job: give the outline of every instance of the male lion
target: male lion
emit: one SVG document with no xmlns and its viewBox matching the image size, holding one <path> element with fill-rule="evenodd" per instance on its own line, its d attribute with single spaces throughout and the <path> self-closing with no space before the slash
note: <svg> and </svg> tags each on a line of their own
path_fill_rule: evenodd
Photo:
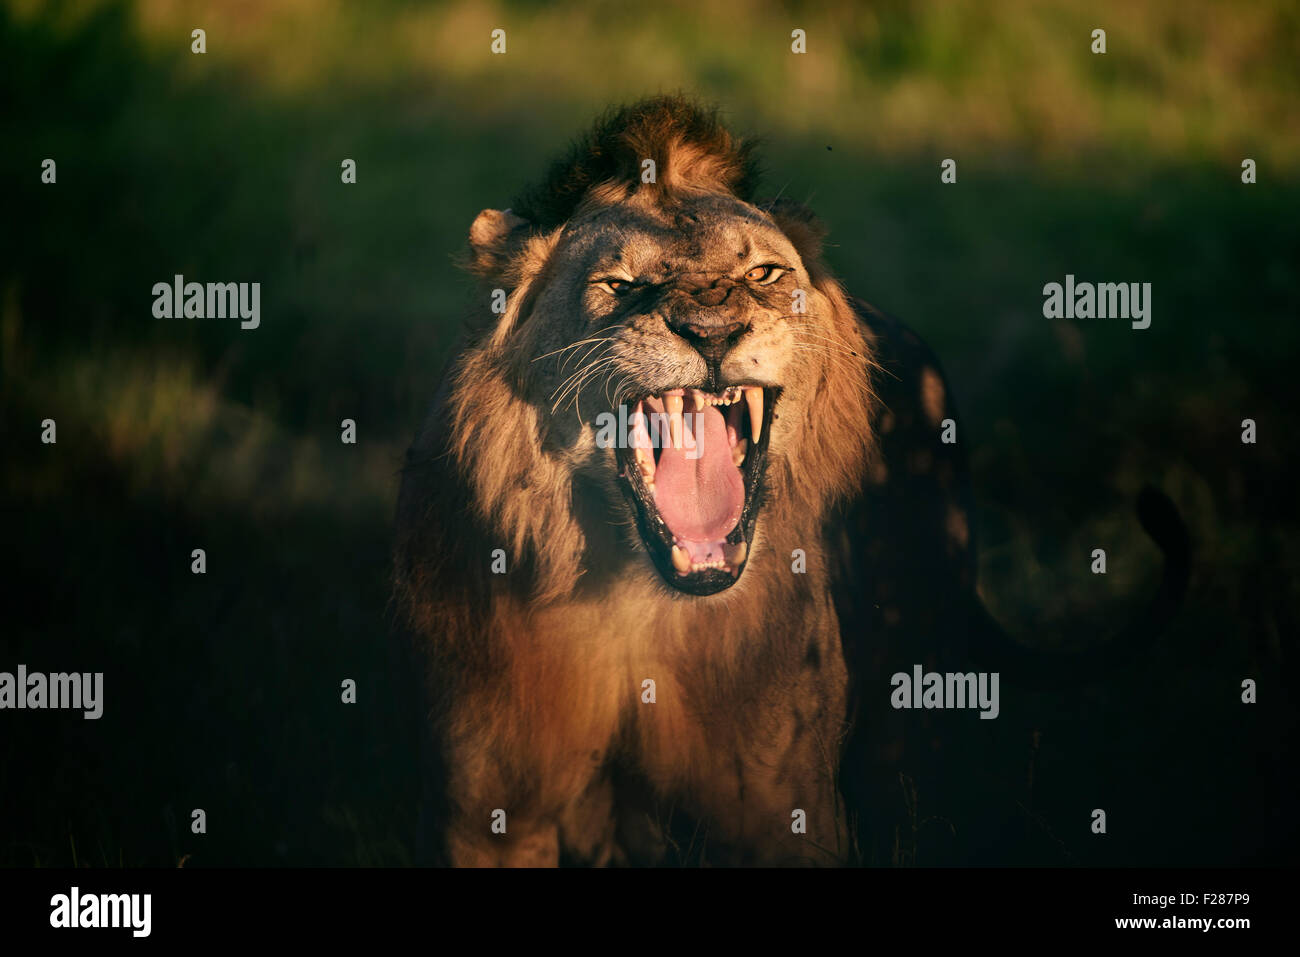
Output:
<svg viewBox="0 0 1300 957">
<path fill-rule="evenodd" d="M 868 748 L 849 715 L 877 715 L 890 689 L 869 675 L 921 659 L 910 638 L 887 656 L 890 631 L 906 626 L 965 636 L 975 590 L 961 446 L 940 443 L 940 422 L 953 415 L 942 376 L 915 336 L 848 297 L 820 262 L 820 228 L 808 210 L 790 202 L 757 203 L 755 156 L 708 112 L 679 97 L 657 97 L 611 112 L 509 210 L 484 210 L 471 225 L 468 266 L 485 284 L 473 326 L 408 457 L 398 506 L 395 600 L 422 659 L 428 733 L 426 831 L 440 857 L 457 865 L 656 862 L 835 863 L 861 859 L 852 824 L 872 806 L 867 769 L 898 755 Z M 881 456 L 881 434 L 903 460 Z"/>
</svg>

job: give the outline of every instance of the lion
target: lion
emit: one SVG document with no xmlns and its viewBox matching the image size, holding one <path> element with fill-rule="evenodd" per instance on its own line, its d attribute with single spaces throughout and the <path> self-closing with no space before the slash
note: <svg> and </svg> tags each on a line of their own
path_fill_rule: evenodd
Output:
<svg viewBox="0 0 1300 957">
<path fill-rule="evenodd" d="M 459 866 L 680 863 L 839 865 L 863 859 L 859 820 L 873 811 L 866 770 L 881 763 L 857 724 L 884 697 L 871 689 L 898 616 L 875 598 L 887 575 L 908 577 L 934 627 L 974 618 L 973 546 L 961 451 L 939 443 L 939 424 L 954 414 L 943 375 L 914 335 L 846 293 L 822 261 L 823 227 L 802 204 L 757 198 L 758 164 L 753 142 L 733 136 L 713 111 L 680 96 L 659 96 L 610 111 L 507 210 L 483 210 L 471 224 L 465 265 L 483 284 L 466 338 L 408 455 L 399 496 L 394 567 L 394 604 L 418 658 L 425 730 L 423 834 L 436 860 Z M 923 452 L 930 485 L 881 450 L 904 435 Z M 918 490 L 911 521 L 887 490 L 901 481 Z M 923 353 L 906 373 L 890 365 L 909 349 Z M 894 544 L 870 540 L 883 529 Z"/>
</svg>

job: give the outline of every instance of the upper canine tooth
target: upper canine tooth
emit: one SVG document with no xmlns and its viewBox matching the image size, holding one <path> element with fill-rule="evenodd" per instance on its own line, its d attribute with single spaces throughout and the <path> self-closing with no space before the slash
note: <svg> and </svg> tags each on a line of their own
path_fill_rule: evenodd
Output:
<svg viewBox="0 0 1300 957">
<path fill-rule="evenodd" d="M 668 413 L 672 444 L 675 449 L 682 449 L 684 444 L 683 431 L 683 420 L 682 415 L 684 407 L 684 398 L 680 395 L 671 395 L 664 398 L 666 409 Z"/>
<path fill-rule="evenodd" d="M 744 390 L 745 397 L 749 412 L 751 429 L 751 437 L 756 442 L 760 440 L 763 417 L 763 391 L 761 387 L 751 387 Z"/>
</svg>

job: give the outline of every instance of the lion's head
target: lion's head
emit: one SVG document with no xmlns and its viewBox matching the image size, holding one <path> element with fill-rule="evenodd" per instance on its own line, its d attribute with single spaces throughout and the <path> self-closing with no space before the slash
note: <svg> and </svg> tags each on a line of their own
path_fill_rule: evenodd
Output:
<svg viewBox="0 0 1300 957">
<path fill-rule="evenodd" d="M 682 593 L 709 595 L 733 586 L 760 552 L 764 525 L 807 536 L 819 529 L 830 505 L 860 478 L 869 448 L 868 352 L 858 321 L 840 289 L 820 265 L 820 226 L 803 207 L 787 202 L 758 203 L 753 196 L 757 174 L 751 147 L 731 136 L 714 114 L 679 97 L 657 97 L 610 113 L 510 209 L 482 211 L 471 226 L 469 268 L 485 281 L 484 322 L 458 367 L 450 403 L 449 449 L 462 472 L 480 521 L 536 570 L 536 597 L 554 597 L 572 590 L 585 572 L 636 563 Z"/>
</svg>

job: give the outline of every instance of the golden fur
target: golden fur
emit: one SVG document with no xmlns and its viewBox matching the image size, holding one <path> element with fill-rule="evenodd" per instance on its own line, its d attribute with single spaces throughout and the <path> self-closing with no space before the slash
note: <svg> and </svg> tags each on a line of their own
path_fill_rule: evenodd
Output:
<svg viewBox="0 0 1300 957">
<path fill-rule="evenodd" d="M 846 832 L 835 785 L 847 681 L 826 567 L 825 526 L 833 505 L 861 484 L 871 451 L 868 345 L 856 315 L 820 261 L 820 228 L 801 206 L 755 203 L 753 154 L 708 113 L 679 98 L 655 98 L 607 115 L 512 211 L 485 210 L 473 224 L 467 265 L 485 284 L 469 337 L 409 455 L 399 507 L 394 596 L 425 663 L 440 850 L 456 864 L 656 861 L 687 855 L 672 831 L 683 814 L 700 842 L 690 856 L 712 862 L 833 862 L 846 859 Z M 589 286 L 589 263 L 619 243 L 628 259 L 700 263 L 770 247 L 794 263 L 790 284 L 807 291 L 807 312 L 767 309 L 736 353 L 784 388 L 771 434 L 762 508 L 747 565 L 734 587 L 704 598 L 670 589 L 650 563 L 620 495 L 614 451 L 595 446 L 592 416 L 631 394 L 629 381 L 669 383 L 691 361 L 651 314 L 632 323 L 609 323 Z M 571 376 L 592 347 L 606 360 L 575 388 Z M 640 182 L 641 159 L 656 159 L 657 182 Z M 503 315 L 488 308 L 494 288 L 507 292 Z M 791 829 L 798 810 L 807 814 L 806 834 Z M 495 811 L 505 812 L 505 834 L 492 830 Z M 644 701 L 644 680 L 655 681 L 655 703 Z M 504 553 L 505 574 L 491 570 L 497 549 Z M 805 556 L 806 572 L 791 570 L 797 551 Z"/>
</svg>

